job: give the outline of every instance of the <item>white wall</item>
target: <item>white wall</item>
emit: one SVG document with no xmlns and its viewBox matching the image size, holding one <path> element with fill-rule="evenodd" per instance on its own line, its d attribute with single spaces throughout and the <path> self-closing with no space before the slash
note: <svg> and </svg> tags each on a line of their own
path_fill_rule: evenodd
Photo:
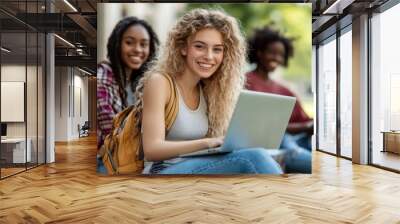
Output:
<svg viewBox="0 0 400 224">
<path fill-rule="evenodd" d="M 26 70 L 30 74 L 36 74 L 36 67 L 32 66 L 18 65 L 1 65 L 1 81 L 11 81 L 26 82 L 25 78 L 26 74 Z M 25 137 L 25 122 L 7 122 L 7 137 Z M 35 101 L 35 103 L 27 106 L 31 106 L 30 110 L 32 110 L 33 105 L 36 108 L 36 88 L 27 88 L 28 92 L 27 93 L 27 103 L 30 104 Z M 27 118 L 28 122 L 35 121 L 36 122 L 36 113 L 28 113 Z M 29 85 L 36 85 L 36 81 L 29 80 Z M 33 128 L 36 130 L 36 124 L 34 128 L 32 124 L 28 124 L 28 128 Z M 1 108 L 1 110 L 7 110 L 7 108 Z M 28 129 L 28 138 L 29 136 L 30 131 Z"/>
<path fill-rule="evenodd" d="M 68 74 L 69 69 L 66 67 L 56 67 L 55 70 L 55 128 L 55 141 L 68 141 L 68 119 L 69 115 L 68 110 L 68 102 L 69 98 L 68 94 L 69 78 Z"/>
<path fill-rule="evenodd" d="M 78 128 L 78 124 L 83 125 L 85 121 L 88 121 L 88 78 L 81 75 L 84 74 L 75 68 L 67 67 L 56 67 L 55 100 L 55 141 L 67 141 L 79 138 Z"/>
</svg>

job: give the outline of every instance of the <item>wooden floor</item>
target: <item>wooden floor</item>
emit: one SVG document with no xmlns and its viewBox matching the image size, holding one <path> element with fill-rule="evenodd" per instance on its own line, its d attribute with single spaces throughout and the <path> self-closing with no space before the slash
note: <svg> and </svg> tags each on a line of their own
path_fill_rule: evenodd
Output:
<svg viewBox="0 0 400 224">
<path fill-rule="evenodd" d="M 18 164 L 18 167 L 5 167 L 7 168 L 2 167 L 0 171 L 1 173 L 1 178 L 5 178 L 9 176 L 14 175 L 21 172 L 26 171 L 28 169 L 32 169 L 38 166 L 36 165 L 38 164 L 29 164 L 28 162 L 27 167 L 25 167 L 25 164 Z"/>
<path fill-rule="evenodd" d="M 39 167 L 0 181 L 0 223 L 178 223 L 372 223 L 400 223 L 400 175 L 369 166 L 352 165 L 350 161 L 341 159 L 319 152 L 313 153 L 313 175 L 265 176 L 245 176 L 223 177 L 207 176 L 185 177 L 134 177 L 130 176 L 108 177 L 97 176 L 95 169 L 95 137 L 67 144 L 57 144 L 56 163 Z"/>
<path fill-rule="evenodd" d="M 21 168 L 19 167 L 17 168 L 1 168 L 1 178 L 2 178 L 18 173 L 26 170 L 26 168 L 25 167 Z"/>
</svg>

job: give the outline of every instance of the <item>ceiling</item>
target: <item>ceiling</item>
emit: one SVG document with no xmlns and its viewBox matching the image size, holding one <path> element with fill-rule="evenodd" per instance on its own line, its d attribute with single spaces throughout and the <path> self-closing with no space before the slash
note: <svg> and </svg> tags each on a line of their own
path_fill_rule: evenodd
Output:
<svg viewBox="0 0 400 224">
<path fill-rule="evenodd" d="M 352 17 L 356 17 L 363 13 L 372 12 L 376 9 L 381 6 L 390 0 L 312 0 L 313 5 L 312 8 L 313 17 L 312 18 L 312 35 L 314 44 L 319 42 L 335 33 L 339 29 L 341 29 L 352 23 Z"/>
<path fill-rule="evenodd" d="M 45 0 L 1 0 L 0 5 L 0 24 L 2 32 L 2 45 L 13 50 L 1 60 L 16 63 L 22 63 L 26 61 L 26 58 L 31 58 L 37 55 L 36 51 L 40 51 L 44 46 L 36 43 L 37 41 L 32 39 L 39 33 L 48 32 L 53 32 L 62 38 L 55 37 L 55 45 L 56 65 L 69 65 L 78 66 L 95 74 L 96 68 L 96 37 L 97 15 L 97 0 L 68 0 L 67 3 L 62 0 L 47 0 L 47 6 Z M 20 35 L 26 31 L 27 35 Z M 61 39 L 65 40 L 72 44 L 67 43 Z"/>
<path fill-rule="evenodd" d="M 97 2 L 134 2 L 130 0 L 120 0 L 118 1 L 110 0 L 13 0 L 0 0 L 0 25 L 3 33 L 2 38 L 2 45 L 15 50 L 15 58 L 35 52 L 36 47 L 35 43 L 29 43 L 34 36 L 28 35 L 26 41 L 24 36 L 18 33 L 33 32 L 55 32 L 60 38 L 55 38 L 56 65 L 72 65 L 86 68 L 94 73 L 96 69 L 96 38 L 97 16 Z M 367 10 L 371 10 L 385 3 L 388 0 L 276 0 L 257 0 L 251 2 L 265 2 L 274 3 L 278 2 L 301 3 L 312 3 L 312 29 L 313 43 L 335 31 L 338 20 L 345 21 L 340 24 L 346 26 L 346 18 L 351 24 L 351 17 Z M 243 0 L 229 0 L 229 2 L 243 2 Z M 25 41 L 28 43 L 26 52 L 23 52 L 25 48 Z M 67 40 L 70 44 L 67 43 L 61 39 Z M 199 3 L 203 0 L 195 0 Z M 222 0 L 214 0 L 218 2 Z"/>
</svg>

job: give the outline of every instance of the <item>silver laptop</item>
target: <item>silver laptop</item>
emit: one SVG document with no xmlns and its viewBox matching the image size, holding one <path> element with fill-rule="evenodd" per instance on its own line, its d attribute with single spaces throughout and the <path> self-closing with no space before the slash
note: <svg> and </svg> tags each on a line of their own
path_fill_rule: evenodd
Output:
<svg viewBox="0 0 400 224">
<path fill-rule="evenodd" d="M 223 153 L 245 148 L 262 147 L 268 149 L 277 149 L 280 145 L 283 135 L 285 131 L 296 100 L 294 97 L 289 97 L 280 95 L 263 93 L 253 91 L 243 90 L 240 95 L 230 122 L 227 133 L 225 137 L 223 145 L 221 147 L 202 150 L 187 154 L 181 155 L 181 157 L 196 156 L 212 154 Z"/>
</svg>

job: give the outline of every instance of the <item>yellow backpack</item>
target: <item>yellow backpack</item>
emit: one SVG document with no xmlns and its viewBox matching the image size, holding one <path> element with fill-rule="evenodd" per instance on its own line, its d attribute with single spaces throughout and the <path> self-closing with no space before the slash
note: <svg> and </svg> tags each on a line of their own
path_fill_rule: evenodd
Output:
<svg viewBox="0 0 400 224">
<path fill-rule="evenodd" d="M 134 105 L 128 107 L 116 115 L 116 116 L 113 120 L 113 126 L 111 132 L 105 138 L 104 143 L 99 152 L 102 157 L 103 162 L 108 174 L 138 174 L 142 172 L 144 166 L 141 127 L 141 118 L 137 109 Z M 178 110 L 178 96 L 175 84 L 169 75 L 164 75 L 168 80 L 171 92 L 171 94 L 165 109 L 165 122 L 167 131 L 170 129 L 176 117 Z"/>
</svg>

